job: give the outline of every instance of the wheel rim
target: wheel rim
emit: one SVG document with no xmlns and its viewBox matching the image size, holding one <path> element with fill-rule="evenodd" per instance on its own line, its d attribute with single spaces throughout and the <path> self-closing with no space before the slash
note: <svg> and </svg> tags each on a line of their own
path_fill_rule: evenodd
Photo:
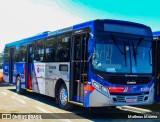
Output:
<svg viewBox="0 0 160 122">
<path fill-rule="evenodd" d="M 20 84 L 20 79 L 18 77 L 16 83 L 17 88 L 16 89 L 18 93 L 20 89 L 20 87 L 19 82 Z"/>
<path fill-rule="evenodd" d="M 62 105 L 66 105 L 67 103 L 67 93 L 66 89 L 63 88 L 60 92 L 60 101 Z"/>
</svg>

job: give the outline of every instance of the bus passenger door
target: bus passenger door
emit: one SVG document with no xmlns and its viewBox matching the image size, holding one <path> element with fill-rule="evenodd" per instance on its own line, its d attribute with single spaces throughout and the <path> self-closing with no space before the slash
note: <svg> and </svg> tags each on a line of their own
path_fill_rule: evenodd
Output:
<svg viewBox="0 0 160 122">
<path fill-rule="evenodd" d="M 9 53 L 9 83 L 12 84 L 13 84 L 13 48 L 10 48 Z"/>
<path fill-rule="evenodd" d="M 32 89 L 32 84 L 31 73 L 31 69 L 32 67 L 34 54 L 33 53 L 33 48 L 31 44 L 30 43 L 27 47 L 26 63 L 25 72 L 25 77 L 26 81 L 25 79 L 26 83 L 26 88 L 28 89 Z"/>
<path fill-rule="evenodd" d="M 72 95 L 70 95 L 70 100 L 76 101 L 78 102 L 82 102 L 83 104 L 83 87 L 84 83 L 87 79 L 87 71 L 88 73 L 87 68 L 88 70 L 87 65 L 88 65 L 87 62 L 87 52 L 88 48 L 87 50 L 88 44 L 87 46 L 88 42 L 88 34 L 84 33 L 83 34 L 73 35 L 72 38 L 72 45 L 71 62 L 71 73 L 70 92 L 72 92 Z"/>
</svg>

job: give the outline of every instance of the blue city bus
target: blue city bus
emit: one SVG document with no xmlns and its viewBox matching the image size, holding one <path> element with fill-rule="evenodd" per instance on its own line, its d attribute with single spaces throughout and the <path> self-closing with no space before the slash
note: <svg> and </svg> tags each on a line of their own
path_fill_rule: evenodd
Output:
<svg viewBox="0 0 160 122">
<path fill-rule="evenodd" d="M 26 91 L 38 93 L 56 98 L 56 102 L 59 103 L 60 107 L 64 109 L 70 109 L 73 103 L 85 107 L 92 107 L 126 105 L 139 105 L 152 104 L 154 97 L 154 79 L 152 71 L 152 46 L 153 38 L 151 28 L 145 25 L 127 21 L 103 19 L 104 20 L 94 20 L 71 26 L 60 30 L 48 32 L 44 32 L 34 36 L 10 43 L 5 45 L 4 54 L 4 81 L 16 85 L 16 91 L 18 94 L 22 94 Z"/>
<path fill-rule="evenodd" d="M 153 68 L 155 79 L 155 87 L 156 85 L 155 90 L 155 100 L 156 102 L 160 102 L 160 31 L 155 31 L 157 32 L 153 32 Z"/>
</svg>

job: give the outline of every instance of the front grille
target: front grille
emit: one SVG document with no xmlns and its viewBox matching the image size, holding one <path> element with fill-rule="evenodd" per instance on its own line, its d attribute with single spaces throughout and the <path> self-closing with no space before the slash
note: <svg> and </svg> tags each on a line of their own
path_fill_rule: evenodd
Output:
<svg viewBox="0 0 160 122">
<path fill-rule="evenodd" d="M 124 96 L 133 96 L 144 95 L 148 95 L 150 93 L 148 92 L 136 93 L 128 93 L 130 94 L 126 93 L 116 93 L 112 92 L 114 93 L 110 93 L 110 95 L 115 95 L 119 96 L 117 95 Z"/>
<path fill-rule="evenodd" d="M 125 96 L 117 96 L 117 102 L 126 102 Z M 139 95 L 137 99 L 138 102 L 143 101 L 144 101 L 144 95 Z"/>
<path fill-rule="evenodd" d="M 143 102 L 147 100 L 148 100 L 148 94 L 143 94 L 145 95 L 139 94 L 141 95 L 128 95 L 130 96 L 126 95 L 128 96 L 122 95 L 116 95 L 112 96 L 112 100 L 115 102 L 126 102 L 126 98 L 131 97 L 136 97 L 137 98 L 137 102 Z"/>
<path fill-rule="evenodd" d="M 113 84 L 117 84 L 130 85 L 137 84 L 146 84 L 152 80 L 148 77 L 111 77 L 107 80 L 111 83 Z"/>
</svg>

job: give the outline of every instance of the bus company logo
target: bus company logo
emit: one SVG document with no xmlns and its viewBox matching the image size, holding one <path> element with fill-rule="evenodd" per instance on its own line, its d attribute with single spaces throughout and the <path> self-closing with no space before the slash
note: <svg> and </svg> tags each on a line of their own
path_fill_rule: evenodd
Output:
<svg viewBox="0 0 160 122">
<path fill-rule="evenodd" d="M 140 91 L 145 92 L 149 91 L 149 87 L 144 87 L 140 88 Z"/>
<path fill-rule="evenodd" d="M 134 92 L 138 90 L 138 87 L 137 86 L 133 86 L 129 88 L 129 92 Z"/>
<path fill-rule="evenodd" d="M 132 86 L 129 90 L 130 92 L 134 92 L 134 88 Z"/>
<path fill-rule="evenodd" d="M 127 84 L 136 84 L 136 80 L 135 82 L 134 80 L 130 81 L 128 79 Z"/>
<path fill-rule="evenodd" d="M 56 66 L 50 65 L 49 64 L 49 69 L 56 69 Z"/>
<path fill-rule="evenodd" d="M 43 72 L 44 72 L 44 68 L 42 68 L 38 67 L 37 70 L 38 73 Z"/>
<path fill-rule="evenodd" d="M 124 91 L 122 92 L 134 92 L 134 88 L 132 87 L 125 87 Z"/>
</svg>

